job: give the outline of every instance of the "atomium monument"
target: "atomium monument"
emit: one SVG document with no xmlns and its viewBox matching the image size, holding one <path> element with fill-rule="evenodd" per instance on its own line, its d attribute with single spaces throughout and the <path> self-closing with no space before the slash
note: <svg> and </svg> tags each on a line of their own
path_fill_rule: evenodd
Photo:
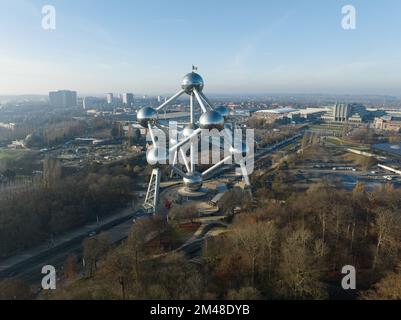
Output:
<svg viewBox="0 0 401 320">
<path fill-rule="evenodd" d="M 209 130 L 216 129 L 220 131 L 224 129 L 230 113 L 227 107 L 221 106 L 214 108 L 203 92 L 204 86 L 204 81 L 202 77 L 194 71 L 184 76 L 181 87 L 182 89 L 158 107 L 157 108 L 145 107 L 139 110 L 137 114 L 137 121 L 143 127 L 148 129 L 152 142 L 152 148 L 147 151 L 147 161 L 153 168 L 145 200 L 143 206 L 148 213 L 155 213 L 159 200 L 159 194 L 161 173 L 160 170 L 162 166 L 170 166 L 173 172 L 182 178 L 185 189 L 189 192 L 197 192 L 202 188 L 204 179 L 207 175 L 221 166 L 234 155 L 247 153 L 249 149 L 247 145 L 243 144 L 240 151 L 233 146 L 232 136 L 225 133 L 225 137 L 229 142 L 230 155 L 212 166 L 202 173 L 198 172 L 195 165 L 195 149 L 194 139 L 198 139 L 203 129 Z M 155 137 L 154 130 L 159 129 L 166 131 L 158 121 L 158 113 L 164 108 L 184 94 L 188 94 L 190 108 L 189 121 L 180 132 L 183 139 L 179 141 L 170 141 L 173 145 L 168 149 L 158 145 Z M 240 165 L 245 184 L 249 187 L 250 185 L 245 163 L 241 161 Z M 202 113 L 199 119 L 195 119 L 195 101 L 199 104 Z M 177 165 L 180 154 L 185 164 L 186 172 L 183 172 Z M 184 148 L 189 149 L 190 153 L 189 157 L 190 161 L 186 159 Z M 169 159 L 169 154 L 174 155 L 172 164 L 167 164 Z"/>
</svg>

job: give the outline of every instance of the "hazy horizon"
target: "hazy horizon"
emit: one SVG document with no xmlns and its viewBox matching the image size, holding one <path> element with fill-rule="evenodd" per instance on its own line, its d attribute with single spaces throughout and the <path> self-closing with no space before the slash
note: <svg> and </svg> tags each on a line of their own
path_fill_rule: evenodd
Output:
<svg viewBox="0 0 401 320">
<path fill-rule="evenodd" d="M 56 30 L 47 31 L 42 28 L 42 8 L 48 1 L 1 1 L 0 26 L 4 30 L 0 44 L 0 95 L 46 94 L 50 91 L 61 89 L 75 90 L 81 95 L 99 95 L 109 92 L 130 92 L 149 95 L 172 94 L 179 89 L 182 77 L 196 64 L 205 81 L 205 92 L 212 94 L 261 95 L 266 94 L 388 95 L 401 97 L 401 43 L 397 41 L 401 27 L 401 2 L 394 0 L 384 2 L 356 0 L 352 2 L 356 9 L 356 30 L 344 30 L 341 26 L 343 1 L 336 0 L 329 3 L 315 0 L 302 3 L 292 0 L 269 3 L 265 1 L 244 2 L 220 1 L 206 1 L 193 3 L 180 0 L 167 1 L 121 1 L 117 4 L 110 1 L 51 1 L 56 10 Z"/>
<path fill-rule="evenodd" d="M 262 96 L 317 96 L 327 97 L 329 96 L 358 97 L 375 97 L 392 98 L 401 99 L 401 95 L 383 94 L 377 93 L 342 93 L 314 92 L 307 93 L 299 92 L 225 92 L 208 92 L 205 90 L 208 96 L 227 96 L 240 97 L 253 96 L 257 97 Z M 122 91 L 108 92 L 97 92 L 92 93 L 80 92 L 73 88 L 60 88 L 56 90 L 63 90 L 76 91 L 78 98 L 91 97 L 106 98 L 107 93 L 112 93 L 116 98 L 119 94 L 128 93 L 132 93 L 136 97 L 148 96 L 155 97 L 159 96 L 164 97 L 172 96 L 177 91 L 165 92 L 155 92 L 151 93 L 147 92 Z M 28 93 L 4 94 L 0 92 L 0 98 L 13 97 L 43 97 L 45 98 L 49 96 L 49 92 L 39 93 Z M 185 96 L 184 96 L 178 99 L 185 99 Z M 178 84 L 177 89 L 178 91 L 180 89 Z"/>
</svg>

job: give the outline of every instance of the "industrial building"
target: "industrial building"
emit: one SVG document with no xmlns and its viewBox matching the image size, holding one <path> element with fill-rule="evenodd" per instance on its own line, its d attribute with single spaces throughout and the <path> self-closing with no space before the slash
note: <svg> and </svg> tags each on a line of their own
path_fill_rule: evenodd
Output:
<svg viewBox="0 0 401 320">
<path fill-rule="evenodd" d="M 308 121 L 319 120 L 324 114 L 330 110 L 329 108 L 314 108 L 296 109 L 289 107 L 282 108 L 265 110 L 260 110 L 255 112 L 255 116 L 261 118 L 265 119 L 269 123 L 276 123 L 303 122 Z"/>
<path fill-rule="evenodd" d="M 273 123 L 290 121 L 289 116 L 291 113 L 297 111 L 297 110 L 290 107 L 285 107 L 281 108 L 265 110 L 260 110 L 255 112 L 255 116 L 261 118 L 265 119 L 267 123 Z"/>
<path fill-rule="evenodd" d="M 319 120 L 324 114 L 330 110 L 331 109 L 327 108 L 323 107 L 324 108 L 311 108 L 301 109 L 290 113 L 289 116 L 292 119 L 296 119 L 298 118 L 303 119 L 308 121 Z"/>
</svg>

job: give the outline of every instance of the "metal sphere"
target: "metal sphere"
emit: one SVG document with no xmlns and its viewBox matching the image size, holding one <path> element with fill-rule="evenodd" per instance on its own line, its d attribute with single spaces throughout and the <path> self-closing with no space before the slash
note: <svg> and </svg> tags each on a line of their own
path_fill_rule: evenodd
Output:
<svg viewBox="0 0 401 320">
<path fill-rule="evenodd" d="M 187 94 L 191 94 L 192 93 L 194 88 L 198 90 L 197 91 L 201 92 L 203 90 L 204 86 L 204 82 L 201 76 L 194 72 L 188 73 L 190 74 L 185 75 L 182 81 L 182 88 Z"/>
<path fill-rule="evenodd" d="M 188 124 L 190 125 L 185 126 L 182 132 L 183 137 L 186 138 L 192 135 L 195 129 L 193 124 Z"/>
<path fill-rule="evenodd" d="M 238 155 L 242 154 L 244 156 L 249 153 L 250 150 L 248 145 L 244 143 L 243 142 L 241 146 L 236 146 L 236 145 L 230 148 L 230 152 L 233 154 L 237 154 Z"/>
<path fill-rule="evenodd" d="M 201 115 L 200 119 L 199 117 L 199 122 L 201 129 L 205 129 L 210 130 L 214 129 L 221 130 L 224 128 L 224 119 L 222 115 L 216 111 L 212 110 L 214 111 L 209 111 Z"/>
<path fill-rule="evenodd" d="M 219 106 L 214 109 L 214 110 L 220 113 L 223 117 L 225 119 L 230 115 L 230 111 L 227 107 L 223 106 Z"/>
<path fill-rule="evenodd" d="M 160 166 L 168 164 L 168 159 L 169 159 L 167 150 L 165 148 L 161 147 L 153 147 L 147 151 L 147 156 L 146 154 L 147 161 L 149 164 L 155 167 L 160 167 Z"/>
<path fill-rule="evenodd" d="M 188 191 L 197 191 L 202 188 L 203 180 L 201 173 L 195 172 L 191 174 L 183 178 L 183 180 L 185 187 Z"/>
<path fill-rule="evenodd" d="M 147 128 L 149 123 L 155 121 L 157 118 L 157 111 L 154 109 L 150 107 L 145 107 L 141 109 L 140 109 L 137 114 L 137 120 L 140 125 L 145 128 Z"/>
</svg>

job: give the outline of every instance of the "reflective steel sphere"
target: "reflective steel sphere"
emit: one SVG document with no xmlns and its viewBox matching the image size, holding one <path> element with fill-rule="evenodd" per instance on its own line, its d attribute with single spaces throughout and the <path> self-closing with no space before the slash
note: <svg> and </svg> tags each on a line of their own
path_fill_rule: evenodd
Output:
<svg viewBox="0 0 401 320">
<path fill-rule="evenodd" d="M 223 106 L 218 106 L 218 107 L 214 109 L 216 111 L 220 113 L 223 117 L 225 119 L 230 115 L 230 111 L 227 107 Z"/>
<path fill-rule="evenodd" d="M 203 179 L 200 173 L 196 172 L 194 172 L 188 176 L 183 178 L 183 180 L 185 187 L 188 191 L 197 191 L 201 188 L 203 183 Z"/>
<path fill-rule="evenodd" d="M 216 111 L 209 111 L 201 115 L 199 122 L 201 129 L 206 129 L 210 130 L 214 129 L 221 130 L 224 128 L 224 119 L 222 115 L 218 112 Z"/>
<path fill-rule="evenodd" d="M 204 84 L 202 77 L 198 74 L 194 72 L 193 72 L 186 75 L 185 76 L 182 81 L 182 89 L 184 89 L 187 94 L 191 94 L 194 88 L 196 88 L 199 92 L 203 90 Z"/>
<path fill-rule="evenodd" d="M 168 159 L 169 159 L 167 150 L 165 148 L 161 147 L 153 147 L 147 151 L 147 153 L 146 157 L 149 164 L 156 167 L 161 167 L 159 166 L 164 165 L 168 164 Z"/>
<path fill-rule="evenodd" d="M 145 107 L 141 109 L 140 109 L 137 114 L 137 120 L 139 124 L 143 127 L 147 128 L 149 123 L 155 121 L 157 118 L 157 111 L 154 109 L 150 107 Z"/>
</svg>

